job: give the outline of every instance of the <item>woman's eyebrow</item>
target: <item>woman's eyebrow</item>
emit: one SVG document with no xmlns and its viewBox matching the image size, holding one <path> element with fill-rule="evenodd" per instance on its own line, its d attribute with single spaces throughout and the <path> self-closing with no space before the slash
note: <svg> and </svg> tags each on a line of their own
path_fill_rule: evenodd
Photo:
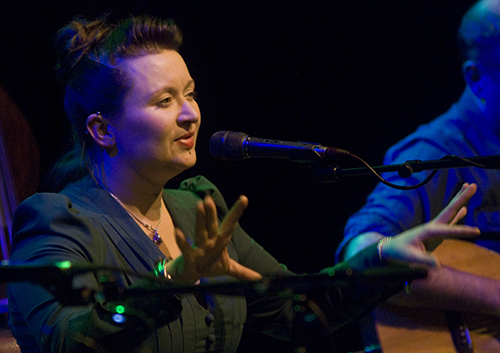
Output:
<svg viewBox="0 0 500 353">
<path fill-rule="evenodd" d="M 151 97 L 149 101 L 153 101 L 159 98 L 163 93 L 177 90 L 172 86 L 166 86 L 161 88 L 156 91 L 152 92 L 150 96 Z M 184 88 L 184 90 L 191 86 L 193 86 L 196 84 L 195 83 L 194 79 L 190 79 L 187 83 Z"/>
</svg>

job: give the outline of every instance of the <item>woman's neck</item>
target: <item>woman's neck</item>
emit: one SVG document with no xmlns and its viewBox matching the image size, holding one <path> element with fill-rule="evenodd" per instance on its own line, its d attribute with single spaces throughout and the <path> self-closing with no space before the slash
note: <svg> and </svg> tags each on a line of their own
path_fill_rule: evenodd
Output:
<svg viewBox="0 0 500 353">
<path fill-rule="evenodd" d="M 97 173 L 96 178 L 104 188 L 119 200 L 127 210 L 135 214 L 138 212 L 144 216 L 153 215 L 158 218 L 158 210 L 161 200 L 164 183 L 160 182 L 156 182 L 148 178 L 141 177 L 135 173 L 131 172 L 121 171 L 114 169 L 106 169 Z"/>
</svg>

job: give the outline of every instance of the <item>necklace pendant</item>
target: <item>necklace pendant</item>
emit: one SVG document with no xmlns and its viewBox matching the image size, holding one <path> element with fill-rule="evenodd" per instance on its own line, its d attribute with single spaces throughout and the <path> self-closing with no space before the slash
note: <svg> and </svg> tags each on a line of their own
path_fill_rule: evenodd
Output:
<svg viewBox="0 0 500 353">
<path fill-rule="evenodd" d="M 154 232 L 153 235 L 153 239 L 152 239 L 155 244 L 160 245 L 162 242 L 162 240 L 156 229 L 154 229 L 153 232 Z"/>
</svg>

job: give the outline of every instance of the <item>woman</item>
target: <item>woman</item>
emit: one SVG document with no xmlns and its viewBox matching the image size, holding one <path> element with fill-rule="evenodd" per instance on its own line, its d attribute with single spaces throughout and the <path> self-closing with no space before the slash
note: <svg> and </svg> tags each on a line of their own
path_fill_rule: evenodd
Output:
<svg viewBox="0 0 500 353">
<path fill-rule="evenodd" d="M 11 260 L 35 264 L 65 261 L 111 266 L 136 273 L 152 272 L 159 257 L 166 260 L 168 276 L 173 283 L 194 284 L 200 281 L 226 281 L 231 277 L 244 280 L 258 280 L 265 274 L 290 274 L 286 269 L 242 231 L 237 222 L 249 201 L 242 196 L 229 211 L 215 186 L 202 177 L 185 180 L 179 190 L 163 190 L 166 182 L 196 163 L 195 143 L 200 123 L 200 111 L 195 99 L 195 84 L 178 50 L 181 43 L 181 32 L 173 23 L 147 17 L 132 17 L 119 22 L 75 20 L 59 32 L 58 41 L 60 52 L 60 71 L 66 82 L 65 109 L 74 129 L 76 147 L 63 161 L 57 174 L 68 185 L 59 193 L 37 194 L 25 201 L 16 212 L 14 230 L 15 236 Z M 38 286 L 23 283 L 10 285 L 10 326 L 23 352 L 55 351 L 72 352 L 86 351 L 217 352 L 236 352 L 244 326 L 290 339 L 304 321 L 293 308 L 294 302 L 286 298 L 246 298 L 242 296 L 200 295 L 160 295 L 127 302 L 124 323 L 112 319 L 118 305 L 100 300 L 92 305 L 81 307 L 62 306 L 53 295 Z M 449 236 L 473 236 L 479 233 L 478 229 L 452 225 L 466 212 L 463 206 L 475 192 L 476 185 L 466 185 L 452 203 L 432 222 L 371 247 L 334 269 L 361 269 L 386 263 L 409 262 L 436 265 L 436 259 L 424 251 L 423 243 L 428 239 Z M 331 290 L 323 293 L 330 326 L 335 328 L 363 313 L 375 303 L 402 288 L 402 283 L 376 283 Z M 138 280 L 127 272 L 119 275 L 117 281 L 122 287 L 159 285 Z M 96 277 L 86 281 L 88 287 L 96 287 Z"/>
</svg>

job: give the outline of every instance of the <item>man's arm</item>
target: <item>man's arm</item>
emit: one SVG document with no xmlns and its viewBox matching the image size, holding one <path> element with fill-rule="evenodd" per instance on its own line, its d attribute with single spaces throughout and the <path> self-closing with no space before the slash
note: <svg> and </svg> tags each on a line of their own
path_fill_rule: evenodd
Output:
<svg viewBox="0 0 500 353">
<path fill-rule="evenodd" d="M 399 293 L 390 298 L 388 302 L 396 305 L 419 308 L 427 308 L 458 311 L 466 313 L 474 313 L 493 316 L 500 317 L 500 281 L 457 270 L 446 266 L 439 266 L 430 270 L 427 278 L 423 280 L 414 280 L 410 294 L 403 293 Z"/>
<path fill-rule="evenodd" d="M 350 258 L 363 249 L 377 242 L 384 237 L 382 234 L 375 232 L 368 232 L 356 236 L 350 240 L 345 247 L 343 257 L 345 261 Z"/>
<path fill-rule="evenodd" d="M 483 276 L 466 272 L 446 266 L 440 266 L 430 269 L 427 279 L 413 280 L 411 293 L 401 292 L 390 298 L 388 302 L 396 305 L 417 308 L 427 308 L 458 311 L 466 313 L 475 313 L 500 317 L 500 281 Z M 344 255 L 346 260 L 361 250 L 383 238 L 380 233 L 370 232 L 355 236 L 346 246 Z"/>
</svg>

